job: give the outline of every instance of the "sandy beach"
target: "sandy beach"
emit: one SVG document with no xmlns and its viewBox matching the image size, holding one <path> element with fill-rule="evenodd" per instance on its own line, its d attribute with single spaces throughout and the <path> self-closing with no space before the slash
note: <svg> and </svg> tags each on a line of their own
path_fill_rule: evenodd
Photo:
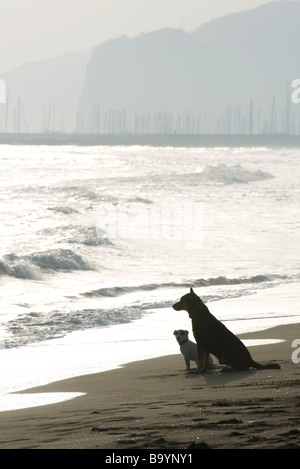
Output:
<svg viewBox="0 0 300 469">
<path fill-rule="evenodd" d="M 299 358 L 300 353 L 291 345 L 294 339 L 300 338 L 299 325 L 293 324 L 239 336 L 243 339 L 282 339 L 284 342 L 250 347 L 253 358 L 262 363 L 273 361 L 280 363 L 282 370 L 251 370 L 237 373 L 215 370 L 205 375 L 189 374 L 184 371 L 184 360 L 181 354 L 134 362 L 115 370 L 83 376 L 53 383 L 37 388 L 25 390 L 24 393 L 63 392 L 81 392 L 86 394 L 74 399 L 56 404 L 0 413 L 0 449 L 7 449 L 128 449 L 199 449 L 300 448 L 300 364 L 292 361 L 292 353 Z"/>
</svg>

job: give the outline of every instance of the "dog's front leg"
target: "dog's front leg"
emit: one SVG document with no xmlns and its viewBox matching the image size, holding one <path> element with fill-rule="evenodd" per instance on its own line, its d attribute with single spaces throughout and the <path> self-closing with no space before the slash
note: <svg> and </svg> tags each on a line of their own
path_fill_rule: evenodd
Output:
<svg viewBox="0 0 300 469">
<path fill-rule="evenodd" d="M 208 354 L 205 350 L 203 346 L 197 343 L 198 353 L 198 365 L 197 372 L 200 373 L 205 373 L 208 367 Z"/>
<path fill-rule="evenodd" d="M 203 367 L 204 371 L 208 371 L 207 370 L 209 367 L 209 354 L 205 349 L 203 356 Z"/>
<path fill-rule="evenodd" d="M 190 369 L 190 359 L 189 358 L 185 358 L 186 367 L 185 371 L 189 371 Z"/>
</svg>

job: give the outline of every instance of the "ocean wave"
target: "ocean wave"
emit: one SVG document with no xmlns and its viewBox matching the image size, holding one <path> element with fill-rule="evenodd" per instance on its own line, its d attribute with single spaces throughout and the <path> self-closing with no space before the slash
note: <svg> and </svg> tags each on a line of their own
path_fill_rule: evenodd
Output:
<svg viewBox="0 0 300 469">
<path fill-rule="evenodd" d="M 264 172 L 258 169 L 253 171 L 254 170 L 249 170 L 238 164 L 236 165 L 227 165 L 222 163 L 217 165 L 210 165 L 203 167 L 199 167 L 196 171 L 192 176 L 194 178 L 206 182 L 214 182 L 221 183 L 225 185 L 240 183 L 244 184 L 269 179 L 274 177 L 270 173 Z"/>
<path fill-rule="evenodd" d="M 126 324 L 141 318 L 152 311 L 163 308 L 170 308 L 179 295 L 170 290 L 166 292 L 155 292 L 154 296 L 144 294 L 140 296 L 136 295 L 130 300 L 124 298 L 117 302 L 109 299 L 132 292 L 143 292 L 163 288 L 184 288 L 186 293 L 190 287 L 204 287 L 204 291 L 200 295 L 205 303 L 254 294 L 256 288 L 264 288 L 279 282 L 294 280 L 287 276 L 271 275 L 257 275 L 251 277 L 233 278 L 219 277 L 208 279 L 199 279 L 182 282 L 168 282 L 160 284 L 146 284 L 138 286 L 104 288 L 82 294 L 87 297 L 96 296 L 107 298 L 104 302 L 95 302 L 92 307 L 72 310 L 61 308 L 46 313 L 34 310 L 26 312 L 7 322 L 5 326 L 7 333 L 4 346 L 8 348 L 26 345 L 64 336 L 74 331 L 81 331 L 93 328 L 99 328 L 122 324 Z M 243 284 L 250 284 L 255 286 L 250 288 L 209 289 L 205 287 L 219 285 L 240 285 Z"/>
<path fill-rule="evenodd" d="M 54 189 L 56 193 L 60 193 L 61 194 L 66 198 L 72 198 L 73 200 L 80 201 L 97 201 L 100 197 L 101 199 L 101 193 L 100 195 L 96 192 L 90 189 L 88 185 L 80 185 L 80 181 L 78 181 L 78 185 L 64 185 L 60 186 L 58 185 L 53 188 Z"/>
<path fill-rule="evenodd" d="M 56 213 L 65 214 L 67 215 L 75 213 L 79 213 L 78 210 L 74 209 L 73 207 L 67 206 L 55 206 L 53 207 L 48 207 L 48 210 L 52 211 Z"/>
<path fill-rule="evenodd" d="M 18 258 L 18 257 L 13 255 L 9 255 L 3 257 L 0 261 L 0 276 L 9 276 L 22 279 L 38 280 L 41 275 L 40 269 L 29 262 L 25 259 Z"/>
<path fill-rule="evenodd" d="M 214 286 L 239 285 L 242 284 L 259 284 L 267 282 L 271 282 L 277 280 L 284 280 L 288 279 L 288 276 L 282 275 L 262 275 L 257 275 L 248 277 L 232 278 L 227 278 L 226 276 L 222 276 L 206 279 L 193 279 L 182 282 L 166 282 L 158 284 L 152 283 L 134 286 L 117 286 L 101 288 L 82 293 L 83 296 L 88 297 L 116 297 L 133 292 L 144 291 L 151 291 L 163 288 L 189 288 L 191 287 L 196 288 Z"/>
<path fill-rule="evenodd" d="M 10 334 L 5 341 L 5 348 L 17 347 L 52 339 L 63 337 L 67 334 L 77 330 L 83 330 L 100 327 L 110 326 L 118 324 L 126 324 L 141 317 L 144 312 L 137 307 L 133 306 L 123 307 L 103 310 L 98 308 L 93 308 L 66 312 L 60 311 L 56 311 L 46 314 L 37 312 L 21 315 L 14 319 L 6 323 L 6 331 Z"/>
<path fill-rule="evenodd" d="M 79 255 L 68 249 L 56 249 L 21 257 L 14 254 L 10 254 L 3 257 L 0 261 L 0 275 L 6 275 L 18 278 L 27 279 L 39 279 L 42 275 L 42 271 L 60 271 L 67 272 L 79 270 L 93 270 L 93 267 Z"/>
<path fill-rule="evenodd" d="M 58 249 L 45 252 L 34 254 L 30 256 L 30 259 L 33 264 L 43 269 L 58 271 L 88 270 L 92 270 L 91 266 L 79 255 L 68 249 Z"/>
<path fill-rule="evenodd" d="M 220 164 L 200 166 L 194 170 L 196 171 L 183 173 L 183 172 L 164 175 L 166 174 L 152 174 L 151 179 L 154 184 L 163 185 L 170 182 L 170 180 L 177 184 L 183 184 L 191 186 L 197 186 L 199 183 L 211 185 L 211 184 L 224 185 L 244 184 L 262 181 L 275 177 L 270 173 L 258 169 L 254 170 L 247 169 L 240 164 L 232 165 L 221 163 Z"/>
<path fill-rule="evenodd" d="M 130 198 L 125 198 L 126 202 L 130 202 L 143 204 L 148 205 L 153 203 L 153 201 L 149 199 L 141 197 L 134 197 Z"/>
<path fill-rule="evenodd" d="M 88 246 L 96 246 L 113 245 L 113 242 L 109 238 L 105 231 L 97 227 L 91 226 L 85 227 L 76 227 L 76 230 L 71 238 L 69 238 L 67 242 L 71 244 L 82 244 Z"/>
<path fill-rule="evenodd" d="M 45 237 L 48 239 L 53 239 L 57 242 L 69 244 L 78 244 L 88 246 L 96 246 L 113 245 L 114 243 L 109 239 L 108 235 L 105 230 L 101 229 L 97 226 L 85 226 L 80 224 L 78 225 L 67 224 L 69 225 L 64 225 L 46 228 L 41 230 L 37 232 L 37 236 L 38 235 Z"/>
</svg>

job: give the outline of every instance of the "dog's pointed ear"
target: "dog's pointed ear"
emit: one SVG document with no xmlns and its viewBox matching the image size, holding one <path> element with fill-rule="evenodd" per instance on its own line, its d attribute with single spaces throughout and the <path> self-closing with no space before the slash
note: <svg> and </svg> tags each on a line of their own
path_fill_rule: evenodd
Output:
<svg viewBox="0 0 300 469">
<path fill-rule="evenodd" d="M 193 288 L 190 288 L 190 293 L 193 294 L 194 294 Z"/>
</svg>

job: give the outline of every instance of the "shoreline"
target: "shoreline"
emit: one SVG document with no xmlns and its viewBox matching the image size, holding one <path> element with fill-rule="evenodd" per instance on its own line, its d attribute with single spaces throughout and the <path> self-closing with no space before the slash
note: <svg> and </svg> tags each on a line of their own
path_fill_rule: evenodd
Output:
<svg viewBox="0 0 300 469">
<path fill-rule="evenodd" d="M 298 350 L 292 348 L 292 341 L 300 338 L 300 328 L 291 324 L 239 335 L 242 340 L 267 339 L 280 339 L 285 341 L 249 348 L 254 360 L 262 363 L 279 362 L 282 370 L 252 370 L 236 373 L 232 372 L 222 373 L 216 370 L 204 375 L 184 373 L 184 360 L 181 353 L 129 363 L 117 369 L 67 379 L 23 391 L 24 394 L 36 393 L 75 392 L 85 393 L 81 397 L 55 404 L 25 409 L 2 412 L 0 424 L 0 448 L 83 449 L 97 448 L 102 449 L 152 449 L 249 448 L 300 448 L 300 364 L 292 362 L 292 353 Z"/>
<path fill-rule="evenodd" d="M 20 391 L 79 376 L 118 369 L 125 363 L 178 354 L 178 345 L 172 333 L 176 329 L 187 329 L 190 333 L 190 339 L 194 341 L 189 316 L 171 308 L 155 309 L 141 318 L 129 323 L 113 325 L 107 327 L 73 332 L 61 338 L 53 339 L 19 348 L 1 349 L 0 390 L 0 413 L 4 412 L 60 402 L 69 399 L 72 395 L 61 393 L 53 395 L 44 393 L 32 395 L 19 394 Z M 210 311 L 219 319 L 235 334 L 239 336 L 247 332 L 261 331 L 279 325 L 300 323 L 298 304 L 299 281 L 278 286 L 259 289 L 254 294 L 225 299 L 209 303 Z M 246 346 L 254 345 L 251 340 L 246 342 Z M 284 310 L 285 316 L 281 315 Z"/>
<path fill-rule="evenodd" d="M 178 354 L 178 345 L 172 333 L 176 329 L 187 329 L 190 333 L 190 339 L 194 341 L 189 316 L 168 308 L 160 308 L 132 322 L 101 328 L 76 331 L 63 337 L 14 349 L 10 348 L 1 350 L 0 389 L 0 413 L 58 403 L 71 399 L 77 395 L 76 391 L 72 393 L 50 393 L 20 394 L 25 390 L 59 381 L 91 374 L 119 369 L 126 363 Z M 245 338 L 247 347 L 265 343 L 264 333 L 258 342 L 252 340 L 253 333 L 280 325 L 300 323 L 300 317 L 298 311 L 298 302 L 299 282 L 296 282 L 274 287 L 259 290 L 252 295 L 225 299 L 209 303 L 210 311 L 219 319 L 236 335 L 244 337 L 240 334 L 250 333 L 250 339 Z M 289 315 L 282 316 L 282 311 L 289 311 Z"/>
<path fill-rule="evenodd" d="M 23 145 L 68 145 L 91 146 L 103 145 L 108 146 L 130 146 L 134 145 L 143 146 L 161 146 L 184 147 L 244 147 L 259 146 L 282 147 L 300 147 L 300 135 L 276 134 L 245 134 L 241 135 L 231 134 L 133 134 L 89 134 L 67 133 L 0 133 L 0 144 Z"/>
</svg>

